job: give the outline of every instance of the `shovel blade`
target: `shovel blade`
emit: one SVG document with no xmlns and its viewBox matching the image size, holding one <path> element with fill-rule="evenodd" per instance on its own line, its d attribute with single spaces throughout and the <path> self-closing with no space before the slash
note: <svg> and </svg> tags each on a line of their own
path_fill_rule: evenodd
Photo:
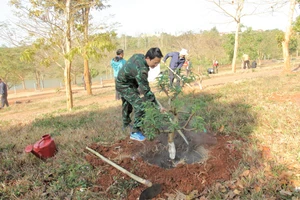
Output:
<svg viewBox="0 0 300 200">
<path fill-rule="evenodd" d="M 155 197 L 159 194 L 161 193 L 162 189 L 162 185 L 160 184 L 155 184 L 150 187 L 144 190 L 141 194 L 139 198 L 139 200 L 149 200 Z"/>
</svg>

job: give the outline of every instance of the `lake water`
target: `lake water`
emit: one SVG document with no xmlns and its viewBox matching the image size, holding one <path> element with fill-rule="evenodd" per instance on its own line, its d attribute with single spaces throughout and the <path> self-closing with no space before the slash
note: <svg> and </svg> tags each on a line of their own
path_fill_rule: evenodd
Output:
<svg viewBox="0 0 300 200">
<path fill-rule="evenodd" d="M 41 83 L 41 87 L 44 88 L 60 88 L 64 87 L 64 83 L 63 79 L 46 79 Z M 104 80 L 109 80 L 113 79 L 113 75 L 108 75 L 110 76 L 98 76 L 94 78 L 92 78 L 92 83 L 95 82 L 100 82 Z M 26 89 L 36 89 L 36 85 L 35 80 L 27 80 L 25 81 Z M 22 90 L 23 88 L 22 84 L 11 87 L 9 90 L 15 91 L 13 90 Z M 77 77 L 76 79 L 76 83 L 81 86 L 83 82 L 81 77 Z"/>
</svg>

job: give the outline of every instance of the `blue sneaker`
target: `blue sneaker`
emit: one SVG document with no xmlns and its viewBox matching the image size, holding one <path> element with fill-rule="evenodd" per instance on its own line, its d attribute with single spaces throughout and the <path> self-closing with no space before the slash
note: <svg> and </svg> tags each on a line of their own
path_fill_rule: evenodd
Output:
<svg viewBox="0 0 300 200">
<path fill-rule="evenodd" d="M 143 141 L 147 138 L 139 131 L 137 132 L 132 132 L 130 135 L 130 139 L 139 141 Z"/>
</svg>

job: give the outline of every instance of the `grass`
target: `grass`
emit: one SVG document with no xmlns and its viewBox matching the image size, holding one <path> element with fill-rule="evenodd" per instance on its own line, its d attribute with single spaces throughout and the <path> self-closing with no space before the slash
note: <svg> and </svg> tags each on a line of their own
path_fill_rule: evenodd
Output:
<svg viewBox="0 0 300 200">
<path fill-rule="evenodd" d="M 100 187 L 96 181 L 98 170 L 93 168 L 85 159 L 84 148 L 94 142 L 107 144 L 126 137 L 121 129 L 120 101 L 102 100 L 108 95 L 114 95 L 113 87 L 104 90 L 94 91 L 94 96 L 86 96 L 79 93 L 74 95 L 74 108 L 72 112 L 66 112 L 63 96 L 52 99 L 46 99 L 38 103 L 33 102 L 25 106 L 21 104 L 1 111 L 0 132 L 0 199 L 107 199 L 104 194 L 94 192 L 94 188 Z M 218 134 L 237 136 L 237 140 L 233 141 L 233 146 L 243 152 L 243 158 L 239 166 L 233 173 L 232 180 L 225 182 L 220 181 L 203 191 L 201 195 L 209 199 L 233 199 L 238 197 L 242 199 L 300 199 L 300 193 L 293 190 L 300 185 L 300 139 L 299 135 L 300 129 L 300 117 L 299 104 L 293 99 L 297 94 L 300 98 L 299 74 L 285 75 L 247 80 L 210 87 L 200 92 L 196 91 L 180 96 L 180 100 L 188 103 L 184 109 L 191 110 L 193 109 L 200 118 L 193 118 L 195 125 L 198 120 L 205 123 L 205 128 Z M 59 153 L 45 162 L 29 154 L 24 153 L 24 147 L 38 140 L 45 134 L 51 134 L 58 146 Z M 126 193 L 136 186 L 136 182 L 124 180 L 120 177 L 115 177 L 116 183 L 110 187 L 110 192 L 114 194 L 116 199 L 126 198 Z M 264 157 L 264 148 L 269 149 L 271 153 L 268 157 Z M 158 94 L 158 98 L 165 104 L 163 97 Z M 15 118 L 5 118 L 13 114 Z M 47 108 L 46 112 L 38 112 Z"/>
</svg>

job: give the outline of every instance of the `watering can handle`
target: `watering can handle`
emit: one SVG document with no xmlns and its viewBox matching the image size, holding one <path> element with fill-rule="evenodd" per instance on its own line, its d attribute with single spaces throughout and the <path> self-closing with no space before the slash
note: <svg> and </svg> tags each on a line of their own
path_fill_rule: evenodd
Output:
<svg viewBox="0 0 300 200">
<path fill-rule="evenodd" d="M 38 143 L 38 149 L 40 147 L 40 143 L 44 141 L 44 140 L 43 136 L 42 138 Z"/>
<path fill-rule="evenodd" d="M 46 140 L 46 139 L 50 139 L 51 137 L 48 133 L 47 135 L 43 135 L 41 139 L 38 143 L 38 147 L 40 147 L 40 143 Z"/>
</svg>

